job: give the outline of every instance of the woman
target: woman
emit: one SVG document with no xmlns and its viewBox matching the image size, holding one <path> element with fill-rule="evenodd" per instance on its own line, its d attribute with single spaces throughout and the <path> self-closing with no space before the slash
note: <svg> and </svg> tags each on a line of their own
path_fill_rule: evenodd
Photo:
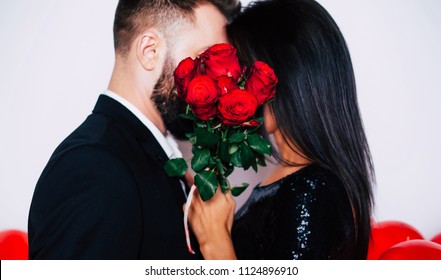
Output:
<svg viewBox="0 0 441 280">
<path fill-rule="evenodd" d="M 370 219 L 372 204 L 373 166 L 357 102 L 354 74 L 348 49 L 338 27 L 326 10 L 313 0 L 268 0 L 252 4 L 227 27 L 231 41 L 237 48 L 243 63 L 249 65 L 257 59 L 267 63 L 274 69 L 279 81 L 274 100 L 264 108 L 264 120 L 266 133 L 273 135 L 278 151 L 276 157 L 279 162 L 273 173 L 254 189 L 249 199 L 237 213 L 233 224 L 231 215 L 234 204 L 231 195 L 218 192 L 213 199 L 205 203 L 198 199 L 194 200 L 190 213 L 190 223 L 198 239 L 205 259 L 328 259 L 366 259 L 370 233 Z"/>
</svg>

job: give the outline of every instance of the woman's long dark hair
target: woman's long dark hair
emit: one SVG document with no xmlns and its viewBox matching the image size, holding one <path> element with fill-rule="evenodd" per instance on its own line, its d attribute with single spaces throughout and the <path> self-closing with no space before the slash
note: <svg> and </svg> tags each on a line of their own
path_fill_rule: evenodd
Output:
<svg viewBox="0 0 441 280">
<path fill-rule="evenodd" d="M 333 172 L 343 183 L 352 205 L 356 232 L 356 241 L 355 258 L 366 259 L 370 235 L 370 221 L 373 204 L 372 188 L 375 180 L 373 165 L 358 106 L 354 73 L 347 45 L 337 25 L 325 9 L 314 0 L 269 0 L 253 3 L 228 26 L 228 33 L 231 41 L 237 48 L 243 64 L 248 65 L 257 59 L 268 63 L 274 70 L 279 79 L 276 95 L 270 105 L 279 129 L 284 137 L 295 145 L 295 149 L 313 162 Z"/>
</svg>

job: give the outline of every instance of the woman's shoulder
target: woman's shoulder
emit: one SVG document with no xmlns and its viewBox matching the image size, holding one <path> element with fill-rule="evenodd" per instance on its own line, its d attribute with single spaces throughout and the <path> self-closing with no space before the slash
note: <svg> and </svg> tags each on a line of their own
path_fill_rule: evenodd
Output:
<svg viewBox="0 0 441 280">
<path fill-rule="evenodd" d="M 334 198 L 339 200 L 342 196 L 346 196 L 343 184 L 335 173 L 317 164 L 311 164 L 287 176 L 281 180 L 279 192 L 283 195 L 295 195 L 295 196 L 307 194 L 314 197 L 316 199 L 322 197 L 328 200 Z"/>
<path fill-rule="evenodd" d="M 340 183 L 340 181 L 336 175 L 330 170 L 326 169 L 318 164 L 314 163 L 306 166 L 293 173 L 290 174 L 282 179 L 282 183 L 285 184 L 300 183 L 300 185 L 305 185 L 310 187 L 314 189 L 317 189 L 329 183 L 333 184 Z"/>
<path fill-rule="evenodd" d="M 350 199 L 342 182 L 335 173 L 316 164 L 312 164 L 285 178 L 279 189 L 277 194 L 278 206 L 283 212 L 280 217 L 296 216 L 296 213 L 301 216 L 308 214 L 312 216 L 308 219 L 311 219 L 321 224 L 331 221 L 335 224 L 340 224 L 351 228 L 353 224 L 351 205 Z M 334 228 L 331 222 L 328 228 Z"/>
</svg>

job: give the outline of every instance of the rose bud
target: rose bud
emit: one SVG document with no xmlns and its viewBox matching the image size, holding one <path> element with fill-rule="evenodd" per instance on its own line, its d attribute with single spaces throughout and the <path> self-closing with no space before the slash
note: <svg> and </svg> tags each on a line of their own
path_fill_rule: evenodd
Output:
<svg viewBox="0 0 441 280">
<path fill-rule="evenodd" d="M 196 76 L 200 63 L 200 59 L 193 60 L 192 58 L 188 57 L 180 62 L 174 72 L 174 78 L 177 91 L 178 95 L 181 99 L 185 99 L 187 91 L 188 85 L 192 79 Z"/>
<path fill-rule="evenodd" d="M 192 110 L 196 117 L 202 120 L 207 120 L 213 117 L 217 114 L 216 104 L 218 100 L 219 94 L 219 90 L 213 80 L 207 76 L 203 75 L 198 75 L 192 79 L 188 85 L 187 95 L 185 100 L 190 106 Z"/>
<path fill-rule="evenodd" d="M 245 122 L 240 126 L 247 127 L 256 127 L 261 125 L 261 121 L 260 123 L 258 120 L 252 119 L 252 120 Z"/>
<path fill-rule="evenodd" d="M 244 90 L 237 89 L 229 93 L 222 95 L 219 99 L 218 107 L 220 115 L 219 117 L 224 125 L 240 125 L 252 118 L 254 115 L 258 106 L 258 102 L 254 95 Z"/>
<path fill-rule="evenodd" d="M 233 78 L 236 82 L 241 75 L 242 71 L 236 54 L 236 49 L 232 45 L 226 44 L 216 44 L 211 47 L 201 54 L 201 58 L 205 64 L 205 74 L 215 80 L 219 77 L 224 75 Z"/>
<path fill-rule="evenodd" d="M 274 72 L 274 70 L 265 63 L 260 61 L 256 61 L 251 69 L 250 74 L 246 82 L 245 89 L 255 95 L 260 106 L 270 100 L 274 96 L 278 80 Z"/>
<path fill-rule="evenodd" d="M 225 94 L 239 88 L 239 87 L 235 81 L 230 77 L 223 75 L 224 76 L 220 76 L 217 81 L 217 85 L 219 88 L 221 92 L 221 95 Z"/>
</svg>

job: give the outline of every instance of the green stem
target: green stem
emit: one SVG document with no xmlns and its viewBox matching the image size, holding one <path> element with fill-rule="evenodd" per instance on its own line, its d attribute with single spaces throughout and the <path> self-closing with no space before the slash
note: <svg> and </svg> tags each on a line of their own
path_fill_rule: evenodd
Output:
<svg viewBox="0 0 441 280">
<path fill-rule="evenodd" d="M 222 140 L 226 140 L 227 139 L 230 128 L 228 125 L 227 127 L 224 132 L 223 130 L 222 133 Z"/>
</svg>

